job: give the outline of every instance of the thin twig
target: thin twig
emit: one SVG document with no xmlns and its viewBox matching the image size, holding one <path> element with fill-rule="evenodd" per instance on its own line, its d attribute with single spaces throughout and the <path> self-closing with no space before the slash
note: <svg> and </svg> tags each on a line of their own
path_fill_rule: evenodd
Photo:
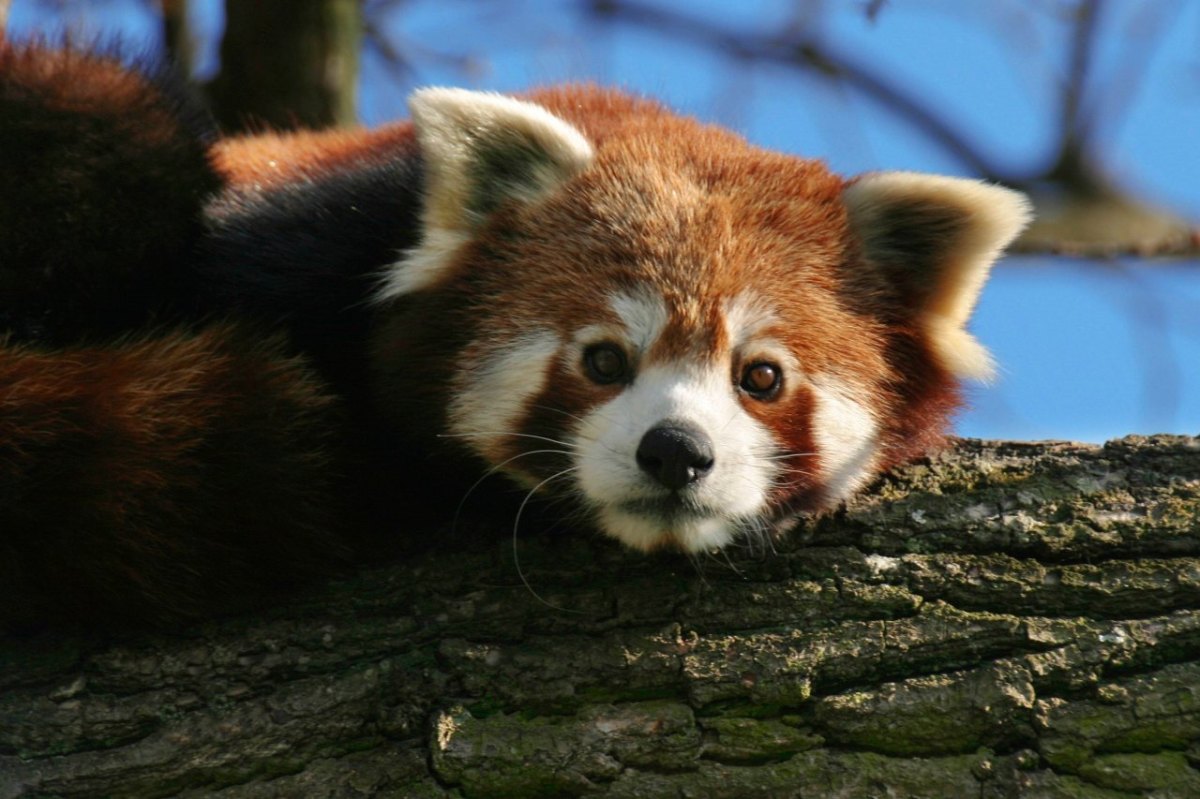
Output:
<svg viewBox="0 0 1200 799">
<path fill-rule="evenodd" d="M 734 58 L 779 64 L 818 73 L 830 79 L 845 82 L 907 121 L 927 136 L 938 143 L 973 172 L 984 178 L 1013 184 L 1019 180 L 986 157 L 950 121 L 910 93 L 866 65 L 801 31 L 792 32 L 784 36 L 770 36 L 746 31 L 732 32 L 700 19 L 632 0 L 582 0 L 584 11 L 598 18 L 614 19 L 691 41 Z"/>
<path fill-rule="evenodd" d="M 1099 18 L 1103 10 L 1102 0 L 1081 0 L 1075 12 L 1075 22 L 1071 38 L 1067 77 L 1063 85 L 1062 113 L 1060 134 L 1063 150 L 1072 147 L 1083 148 L 1088 130 L 1084 123 L 1083 106 L 1089 80 Z"/>
<path fill-rule="evenodd" d="M 1117 243 L 1062 240 L 1050 242 L 1039 241 L 1026 244 L 1019 240 L 1009 247 L 1010 253 L 1056 255 L 1094 259 L 1106 259 L 1127 257 L 1158 258 L 1200 258 L 1200 228 L 1185 235 L 1158 240 L 1149 240 Z"/>
</svg>

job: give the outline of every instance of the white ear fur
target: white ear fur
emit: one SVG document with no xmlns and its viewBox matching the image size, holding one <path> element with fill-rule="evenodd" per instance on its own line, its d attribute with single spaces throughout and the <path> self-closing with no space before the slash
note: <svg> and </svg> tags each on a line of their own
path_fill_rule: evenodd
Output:
<svg viewBox="0 0 1200 799">
<path fill-rule="evenodd" d="M 956 375 L 987 380 L 995 371 L 988 351 L 964 329 L 992 265 L 1031 218 L 1030 204 L 1021 193 L 979 181 L 907 172 L 885 172 L 863 176 L 843 192 L 852 225 L 868 259 L 895 272 L 907 272 L 911 281 L 920 280 L 924 284 L 915 310 L 945 366 Z"/>
<path fill-rule="evenodd" d="M 422 215 L 422 242 L 391 267 L 376 298 L 385 301 L 431 285 L 440 278 L 457 250 L 469 240 L 475 228 L 501 200 L 534 201 L 555 189 L 592 163 L 594 149 L 579 131 L 541 106 L 494 93 L 448 88 L 429 88 L 416 91 L 408 98 L 416 135 L 424 158 L 425 194 Z"/>
</svg>

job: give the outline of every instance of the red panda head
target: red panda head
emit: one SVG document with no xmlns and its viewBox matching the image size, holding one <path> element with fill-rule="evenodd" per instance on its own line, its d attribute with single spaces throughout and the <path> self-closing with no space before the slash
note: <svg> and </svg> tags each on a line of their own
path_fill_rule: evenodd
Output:
<svg viewBox="0 0 1200 799">
<path fill-rule="evenodd" d="M 536 93 L 526 100 L 458 90 L 432 89 L 415 93 L 410 104 L 426 172 L 422 241 L 386 274 L 378 299 L 391 307 L 375 348 L 385 365 L 386 401 L 411 418 L 414 396 L 445 406 L 441 426 L 489 464 L 533 489 L 578 501 L 604 532 L 637 549 L 707 550 L 767 529 L 795 510 L 820 508 L 843 499 L 881 470 L 913 457 L 939 442 L 958 401 L 958 378 L 988 376 L 991 360 L 964 327 L 992 261 L 1027 220 L 1026 202 L 1015 192 L 973 181 L 906 173 L 881 173 L 846 181 L 816 162 L 754 148 L 731 133 L 673 115 L 655 104 L 596 89 L 575 87 Z M 427 380 L 430 368 L 444 371 L 449 380 Z"/>
</svg>

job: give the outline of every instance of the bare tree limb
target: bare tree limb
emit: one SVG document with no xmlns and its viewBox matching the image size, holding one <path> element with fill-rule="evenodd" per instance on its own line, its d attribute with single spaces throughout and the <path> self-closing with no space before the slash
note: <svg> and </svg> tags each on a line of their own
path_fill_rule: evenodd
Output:
<svg viewBox="0 0 1200 799">
<path fill-rule="evenodd" d="M 1128 257 L 1147 258 L 1200 258 L 1200 229 L 1187 230 L 1181 229 L 1177 233 L 1123 241 L 1103 241 L 1072 239 L 1065 234 L 1053 233 L 1046 236 L 1020 238 L 1009 248 L 1009 252 L 1027 254 L 1059 255 L 1091 259 L 1108 259 Z"/>
<path fill-rule="evenodd" d="M 188 0 L 159 0 L 165 46 L 171 60 L 181 68 L 186 75 L 191 75 L 195 63 L 194 52 L 194 44 L 188 22 Z"/>
<path fill-rule="evenodd" d="M 221 48 L 221 70 L 208 87 L 215 115 L 224 128 L 233 132 L 264 125 L 281 130 L 298 126 L 313 128 L 354 123 L 359 50 L 363 24 L 359 0 L 232 0 L 226 4 L 226 26 Z"/>
<path fill-rule="evenodd" d="M 1081 147 L 1087 138 L 1087 128 L 1085 124 L 1084 103 L 1091 76 L 1091 66 L 1099 20 L 1104 7 L 1102 0 L 1080 0 L 1074 13 L 1075 18 L 1070 45 L 1067 74 L 1063 87 L 1063 97 L 1060 107 L 1060 142 L 1063 150 Z"/>
<path fill-rule="evenodd" d="M 797 30 L 782 36 L 771 36 L 748 32 L 732 32 L 698 18 L 641 3 L 636 0 L 582 0 L 584 12 L 601 19 L 614 19 L 695 43 L 733 58 L 777 64 L 797 68 L 852 85 L 858 91 L 904 119 L 962 163 L 967 169 L 985 179 L 1012 184 L 1020 183 L 1019 177 L 1010 174 L 982 154 L 965 133 L 955 128 L 952 123 L 902 87 L 845 53 L 838 52 L 826 43 Z"/>
</svg>

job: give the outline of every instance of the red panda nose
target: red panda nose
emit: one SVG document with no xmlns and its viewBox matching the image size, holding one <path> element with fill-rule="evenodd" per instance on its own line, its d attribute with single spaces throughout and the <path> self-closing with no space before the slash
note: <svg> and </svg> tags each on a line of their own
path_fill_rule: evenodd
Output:
<svg viewBox="0 0 1200 799">
<path fill-rule="evenodd" d="M 662 485 L 673 490 L 679 490 L 700 479 L 710 471 L 714 463 L 711 441 L 703 432 L 688 426 L 661 426 L 650 429 L 642 438 L 637 449 L 636 458 L 641 469 Z"/>
</svg>

